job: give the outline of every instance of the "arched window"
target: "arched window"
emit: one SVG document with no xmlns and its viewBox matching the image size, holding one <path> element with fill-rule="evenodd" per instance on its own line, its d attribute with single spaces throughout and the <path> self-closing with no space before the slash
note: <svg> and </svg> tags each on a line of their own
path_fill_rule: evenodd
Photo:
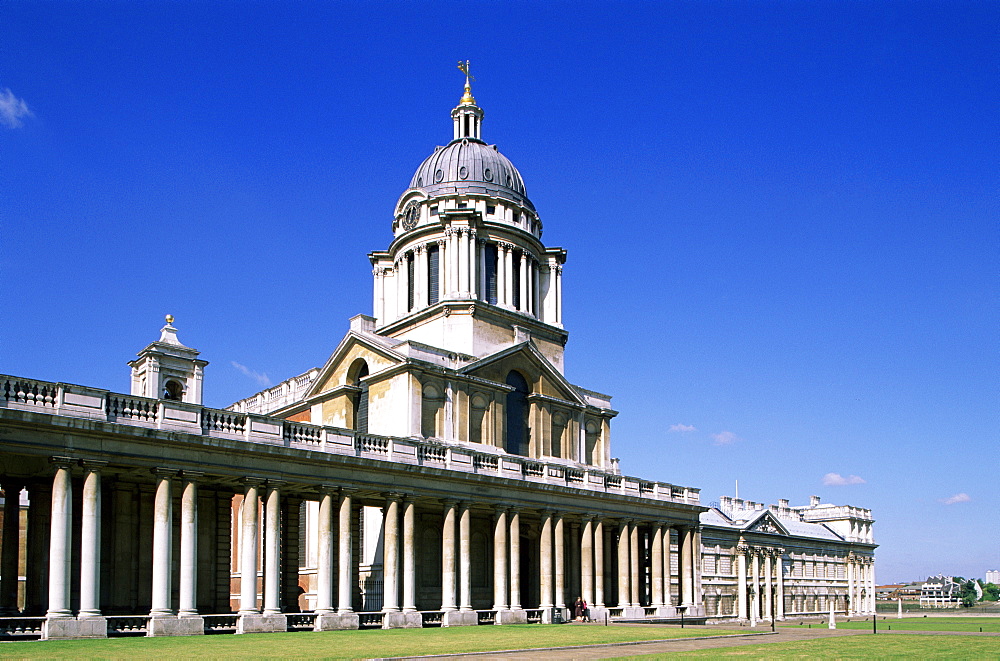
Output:
<svg viewBox="0 0 1000 661">
<path fill-rule="evenodd" d="M 183 387 L 179 382 L 172 380 L 168 380 L 164 385 L 164 390 L 162 398 L 166 400 L 181 401 L 183 394 Z"/>
<path fill-rule="evenodd" d="M 364 360 L 358 359 L 352 366 L 349 372 L 351 385 L 359 386 L 361 392 L 356 392 L 353 398 L 353 413 L 354 429 L 361 433 L 368 433 L 368 415 L 369 387 L 367 382 L 361 380 L 369 375 L 369 368 Z"/>
<path fill-rule="evenodd" d="M 515 389 L 506 396 L 506 434 L 504 447 L 508 453 L 528 456 L 529 447 L 528 408 L 527 397 L 530 391 L 527 382 L 521 374 L 515 371 L 511 371 L 506 378 L 506 384 Z"/>
<path fill-rule="evenodd" d="M 427 438 L 438 438 L 443 437 L 444 415 L 444 393 L 438 386 L 428 383 L 424 383 L 422 389 L 421 418 L 421 434 Z"/>
</svg>

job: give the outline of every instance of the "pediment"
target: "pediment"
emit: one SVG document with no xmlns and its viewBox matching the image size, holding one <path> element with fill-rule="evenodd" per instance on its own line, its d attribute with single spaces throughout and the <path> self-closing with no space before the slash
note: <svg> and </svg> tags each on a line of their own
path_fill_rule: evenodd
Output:
<svg viewBox="0 0 1000 661">
<path fill-rule="evenodd" d="M 374 374 L 390 367 L 406 362 L 406 358 L 389 347 L 363 334 L 350 330 L 325 363 L 319 374 L 305 394 L 305 399 L 343 384 L 342 373 L 359 357 L 364 357 L 369 364 L 370 373 Z"/>
<path fill-rule="evenodd" d="M 476 361 L 462 368 L 460 373 L 481 377 L 502 383 L 507 372 L 514 369 L 531 372 L 545 381 L 551 392 L 543 393 L 553 397 L 585 406 L 587 403 L 583 396 L 530 341 L 526 341 Z"/>
<path fill-rule="evenodd" d="M 750 522 L 743 528 L 746 532 L 787 535 L 788 531 L 775 516 L 765 509 L 758 517 Z"/>
</svg>

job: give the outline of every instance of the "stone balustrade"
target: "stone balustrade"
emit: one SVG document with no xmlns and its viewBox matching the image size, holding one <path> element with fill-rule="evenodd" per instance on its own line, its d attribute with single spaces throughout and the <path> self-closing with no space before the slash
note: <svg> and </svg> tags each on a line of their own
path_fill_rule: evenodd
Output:
<svg viewBox="0 0 1000 661">
<path fill-rule="evenodd" d="M 151 399 L 82 386 L 0 375 L 0 407 L 78 418 L 103 420 L 123 425 L 189 433 L 204 436 L 337 454 L 363 457 L 367 459 L 471 473 L 479 473 L 510 479 L 564 486 L 591 491 L 611 493 L 650 500 L 700 505 L 700 490 L 626 476 L 598 467 L 510 455 L 493 446 L 452 443 L 434 439 L 389 437 L 358 433 L 352 430 L 292 421 L 257 414 L 209 408 L 177 401 Z"/>
</svg>

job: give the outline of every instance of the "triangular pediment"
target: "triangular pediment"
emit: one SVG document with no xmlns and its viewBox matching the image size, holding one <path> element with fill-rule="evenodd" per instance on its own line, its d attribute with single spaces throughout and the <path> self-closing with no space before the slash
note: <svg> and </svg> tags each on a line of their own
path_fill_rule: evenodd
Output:
<svg viewBox="0 0 1000 661">
<path fill-rule="evenodd" d="M 566 401 L 585 406 L 587 402 L 577 388 L 568 382 L 559 370 L 528 340 L 512 346 L 504 350 L 480 359 L 462 368 L 459 372 L 473 376 L 480 376 L 502 382 L 503 378 L 497 376 L 508 370 L 520 367 L 532 367 L 554 390 L 550 395 Z"/>
<path fill-rule="evenodd" d="M 372 374 L 379 372 L 406 361 L 406 357 L 395 351 L 387 345 L 368 335 L 350 330 L 325 363 L 319 374 L 305 394 L 305 399 L 330 389 L 334 385 L 344 385 L 339 383 L 333 384 L 332 381 L 347 367 L 346 363 L 353 363 L 359 356 L 376 359 L 367 361 L 381 364 L 370 364 L 369 368 Z"/>
<path fill-rule="evenodd" d="M 787 535 L 788 531 L 778 518 L 767 510 L 763 510 L 760 514 L 749 522 L 744 528 L 746 532 Z"/>
</svg>

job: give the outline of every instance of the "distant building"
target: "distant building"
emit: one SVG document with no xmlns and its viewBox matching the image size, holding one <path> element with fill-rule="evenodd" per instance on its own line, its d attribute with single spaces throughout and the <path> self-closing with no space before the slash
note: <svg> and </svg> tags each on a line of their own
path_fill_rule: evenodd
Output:
<svg viewBox="0 0 1000 661">
<path fill-rule="evenodd" d="M 1000 585 L 1000 570 L 987 570 L 985 577 L 985 582 Z"/>
<path fill-rule="evenodd" d="M 960 584 L 950 576 L 937 575 L 929 578 L 921 585 L 920 608 L 957 608 L 960 604 Z"/>
</svg>

